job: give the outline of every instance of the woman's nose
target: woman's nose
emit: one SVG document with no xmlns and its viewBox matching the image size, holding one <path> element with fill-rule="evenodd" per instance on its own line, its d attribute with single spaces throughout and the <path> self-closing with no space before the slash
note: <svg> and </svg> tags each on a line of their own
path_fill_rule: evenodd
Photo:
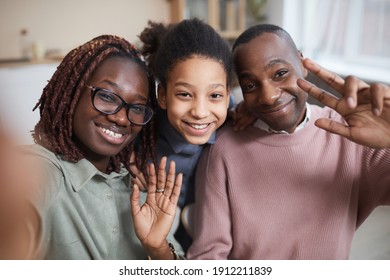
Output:
<svg viewBox="0 0 390 280">
<path fill-rule="evenodd" d="M 114 114 L 108 115 L 109 120 L 115 123 L 119 126 L 128 126 L 131 122 L 129 121 L 127 111 L 125 107 L 124 107 L 119 110 L 119 111 Z"/>
</svg>

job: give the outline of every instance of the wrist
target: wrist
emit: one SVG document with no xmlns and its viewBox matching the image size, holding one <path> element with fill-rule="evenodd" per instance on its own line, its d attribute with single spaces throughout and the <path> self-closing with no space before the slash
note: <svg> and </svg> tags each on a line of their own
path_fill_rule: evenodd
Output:
<svg viewBox="0 0 390 280">
<path fill-rule="evenodd" d="M 149 255 L 148 254 L 148 259 L 151 260 L 179 260 L 180 258 L 177 254 L 174 247 L 172 243 L 168 243 L 167 241 L 159 248 L 145 248 Z"/>
</svg>

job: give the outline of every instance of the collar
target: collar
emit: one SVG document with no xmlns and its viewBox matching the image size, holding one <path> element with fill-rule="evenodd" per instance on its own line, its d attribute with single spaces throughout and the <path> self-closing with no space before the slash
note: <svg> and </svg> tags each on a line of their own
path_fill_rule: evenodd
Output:
<svg viewBox="0 0 390 280">
<path fill-rule="evenodd" d="M 104 173 L 100 171 L 89 161 L 85 159 L 81 159 L 81 160 L 75 163 L 64 160 L 61 160 L 66 173 L 70 173 L 68 174 L 72 176 L 67 176 L 73 187 L 74 191 L 78 191 L 84 187 L 92 178 L 96 176 L 100 178 L 105 181 L 118 181 L 122 180 L 127 176 L 129 176 L 129 171 L 122 166 L 122 167 L 118 174 L 117 172 L 112 172 L 109 174 Z"/>
<path fill-rule="evenodd" d="M 176 131 L 176 130 L 171 124 L 168 119 L 167 115 L 166 110 L 160 109 L 157 111 L 159 122 L 159 137 L 163 138 L 169 145 L 176 154 L 182 153 L 192 155 L 196 153 L 201 149 L 201 145 L 196 145 L 188 143 L 180 133 Z M 215 131 L 211 136 L 207 143 L 208 144 L 214 144 L 215 142 L 216 135 Z"/>
<path fill-rule="evenodd" d="M 283 131 L 278 131 L 274 130 L 271 128 L 264 122 L 260 119 L 257 119 L 253 125 L 255 127 L 265 131 L 269 133 L 282 134 L 291 134 L 286 131 L 282 130 Z M 306 124 L 310 121 L 311 115 L 311 108 L 309 104 L 307 102 L 306 104 L 306 110 L 305 117 L 301 123 L 297 126 L 294 132 L 296 132 L 304 128 Z"/>
</svg>

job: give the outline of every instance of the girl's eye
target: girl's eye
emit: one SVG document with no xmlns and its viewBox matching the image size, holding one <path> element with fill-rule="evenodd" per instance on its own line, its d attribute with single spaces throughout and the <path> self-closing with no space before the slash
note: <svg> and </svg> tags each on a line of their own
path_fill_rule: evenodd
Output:
<svg viewBox="0 0 390 280">
<path fill-rule="evenodd" d="M 289 72 L 286 70 L 281 70 L 277 72 L 275 76 L 275 78 L 279 78 L 284 76 Z"/>
<path fill-rule="evenodd" d="M 177 94 L 177 96 L 186 97 L 190 97 L 190 94 L 186 92 L 181 92 Z"/>
<path fill-rule="evenodd" d="M 219 99 L 223 97 L 223 95 L 219 93 L 212 93 L 211 96 L 212 99 Z"/>
</svg>

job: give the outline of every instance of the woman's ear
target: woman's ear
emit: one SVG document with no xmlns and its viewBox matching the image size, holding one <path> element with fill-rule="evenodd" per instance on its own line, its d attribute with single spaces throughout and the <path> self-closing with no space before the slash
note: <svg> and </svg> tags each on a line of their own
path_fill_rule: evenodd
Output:
<svg viewBox="0 0 390 280">
<path fill-rule="evenodd" d="M 167 109 L 166 102 L 166 91 L 164 87 L 159 84 L 158 83 L 158 88 L 157 90 L 158 94 L 157 99 L 158 97 L 158 102 L 160 107 L 165 110 Z"/>
</svg>

